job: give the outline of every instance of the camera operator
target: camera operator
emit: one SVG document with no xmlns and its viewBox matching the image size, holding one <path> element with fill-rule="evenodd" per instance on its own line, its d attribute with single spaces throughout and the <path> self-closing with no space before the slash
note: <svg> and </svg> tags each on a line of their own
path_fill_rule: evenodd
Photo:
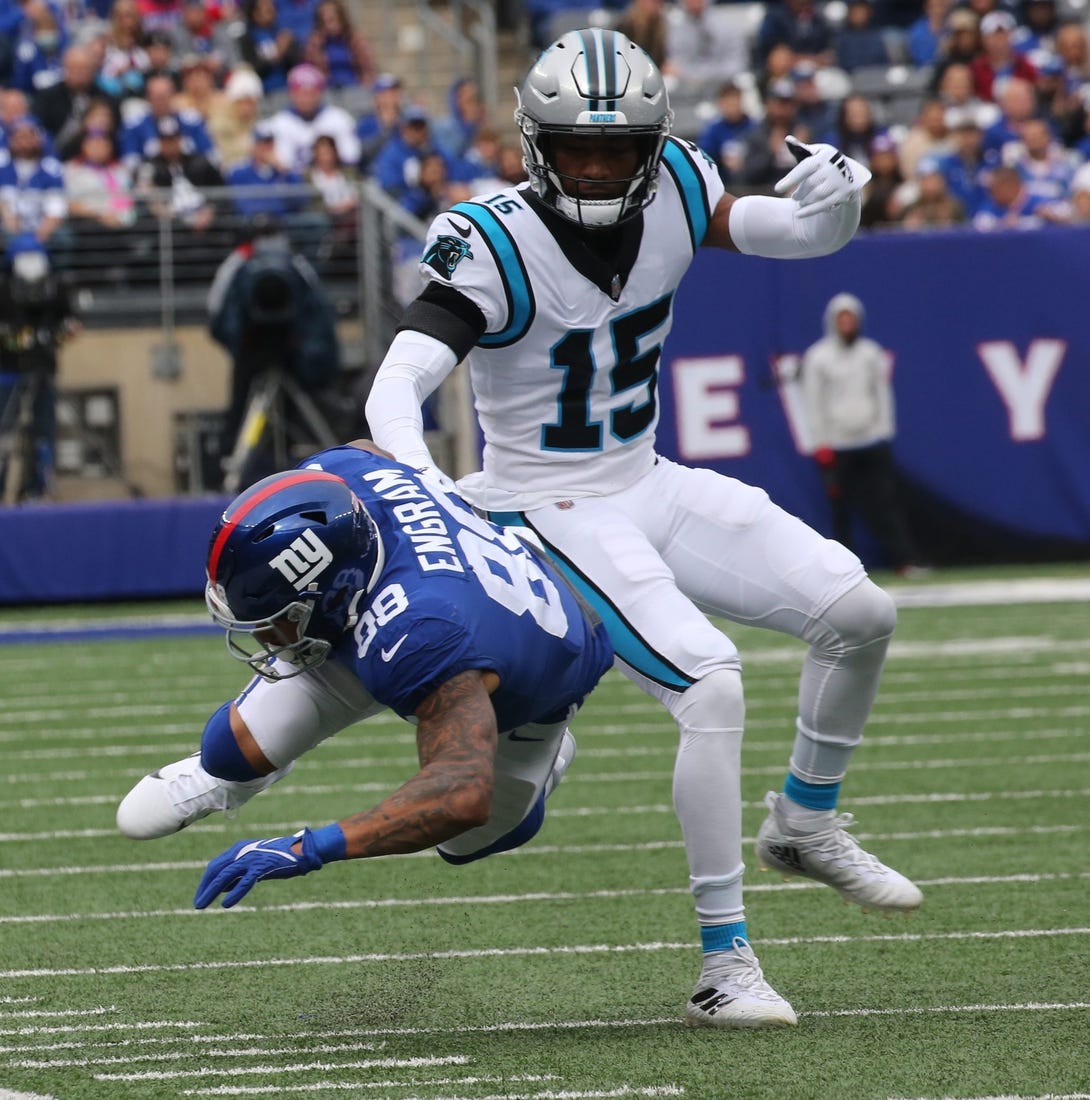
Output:
<svg viewBox="0 0 1090 1100">
<path fill-rule="evenodd" d="M 30 239 L 16 238 L 10 241 L 0 277 L 0 478 L 5 503 L 45 496 L 51 487 L 56 431 L 56 379 L 58 347 L 79 330 L 66 288 L 57 277 L 41 244 Z"/>
<path fill-rule="evenodd" d="M 333 305 L 312 266 L 293 250 L 287 237 L 274 229 L 238 246 L 220 266 L 209 293 L 208 306 L 210 333 L 229 353 L 233 362 L 230 397 L 223 437 L 223 455 L 230 455 L 234 449 L 254 381 L 269 371 L 280 371 L 310 396 L 326 388 L 336 379 L 341 364 Z"/>
</svg>

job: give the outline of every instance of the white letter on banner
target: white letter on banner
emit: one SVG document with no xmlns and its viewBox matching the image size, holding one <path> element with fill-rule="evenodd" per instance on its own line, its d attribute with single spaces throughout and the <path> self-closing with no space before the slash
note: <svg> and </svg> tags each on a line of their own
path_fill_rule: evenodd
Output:
<svg viewBox="0 0 1090 1100">
<path fill-rule="evenodd" d="M 678 455 L 685 460 L 702 460 L 743 456 L 750 452 L 750 436 L 747 428 L 737 423 L 740 407 L 736 389 L 744 379 L 744 362 L 739 355 L 674 359 L 671 368 L 677 412 Z"/>
<path fill-rule="evenodd" d="M 1066 342 L 1058 339 L 1038 339 L 1030 343 L 1024 365 L 1020 360 L 1016 349 L 1009 341 L 993 341 L 979 345 L 978 352 L 1008 411 L 1010 436 L 1015 442 L 1043 439 L 1046 433 L 1044 409 L 1067 348 Z"/>
</svg>

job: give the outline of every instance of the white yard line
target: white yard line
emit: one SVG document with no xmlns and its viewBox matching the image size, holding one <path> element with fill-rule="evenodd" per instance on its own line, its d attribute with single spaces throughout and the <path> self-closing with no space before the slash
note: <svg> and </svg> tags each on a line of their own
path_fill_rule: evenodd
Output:
<svg viewBox="0 0 1090 1100">
<path fill-rule="evenodd" d="M 0 970 L 0 978 L 11 980 L 25 978 L 97 976 L 112 974 L 186 973 L 192 972 L 326 965 L 342 966 L 355 964 L 496 958 L 512 958 L 644 953 L 693 949 L 692 942 L 652 942 L 623 945 L 602 944 L 471 949 L 417 952 L 369 953 L 347 955 L 228 960 L 207 960 L 176 963 L 123 964 L 97 967 L 47 967 Z M 879 935 L 761 938 L 761 946 L 805 946 L 821 944 L 912 943 L 952 941 L 982 941 L 1077 937 L 1090 936 L 1090 927 L 884 934 Z M 67 1026 L 59 1028 L 22 1029 L 0 1029 L 0 1035 L 64 1032 L 77 1029 Z M 108 1028 L 116 1025 L 96 1025 L 87 1029 Z"/>
<path fill-rule="evenodd" d="M 242 905 L 234 907 L 232 913 L 306 912 L 427 908 L 449 906 L 464 908 L 510 904 L 538 904 L 543 902 L 604 900 L 689 895 L 686 887 L 659 888 L 636 888 L 584 891 L 532 892 L 512 894 L 447 896 L 443 897 L 359 899 L 343 901 L 287 903 L 257 907 Z M 20 914 L 0 917 L 0 925 L 36 924 L 92 921 L 139 920 L 198 916 L 196 909 L 184 908 L 53 914 Z M 1090 871 L 1065 873 L 1034 873 L 988 876 L 959 876 L 915 880 L 920 887 L 1000 885 L 1038 885 L 1044 882 L 1082 881 L 1090 878 Z M 824 889 L 821 884 L 804 880 L 747 884 L 746 894 Z M 66 1015 L 66 1013 L 40 1013 L 39 1015 Z M 209 913 L 219 913 L 223 910 L 212 908 Z"/>
</svg>

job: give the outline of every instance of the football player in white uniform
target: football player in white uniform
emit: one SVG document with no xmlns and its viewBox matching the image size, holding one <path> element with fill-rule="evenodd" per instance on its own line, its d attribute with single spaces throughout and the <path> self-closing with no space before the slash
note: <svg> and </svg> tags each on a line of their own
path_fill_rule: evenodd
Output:
<svg viewBox="0 0 1090 1100">
<path fill-rule="evenodd" d="M 680 728 L 672 792 L 684 839 L 705 956 L 685 1020 L 695 1026 L 756 1027 L 794 1025 L 795 1011 L 765 980 L 746 934 L 742 889 L 740 759 L 744 706 L 738 651 L 704 613 L 785 632 L 806 642 L 793 751 L 783 792 L 766 796 L 769 812 L 756 840 L 759 863 L 831 885 L 846 899 L 871 909 L 910 911 L 923 900 L 917 886 L 864 851 L 845 829 L 852 817 L 835 813 L 839 789 L 874 699 L 896 615 L 891 598 L 868 579 L 858 557 L 772 504 L 763 491 L 710 471 L 682 467 L 655 454 L 657 370 L 678 284 L 700 245 L 783 259 L 824 255 L 842 247 L 856 231 L 867 170 L 831 146 L 788 142 L 799 163 L 775 188 L 782 197 L 726 195 L 715 168 L 692 144 L 669 137 L 671 115 L 661 74 L 645 53 L 618 32 L 592 29 L 567 33 L 540 55 L 521 87 L 517 112 L 529 184 L 460 203 L 433 221 L 422 262 L 427 287 L 408 307 L 367 400 L 366 416 L 375 440 L 413 468 L 435 468 L 422 434 L 420 404 L 466 355 L 485 443 L 483 471 L 460 481 L 460 492 L 499 523 L 531 527 L 570 580 L 607 622 L 621 671 L 666 706 Z"/>
</svg>

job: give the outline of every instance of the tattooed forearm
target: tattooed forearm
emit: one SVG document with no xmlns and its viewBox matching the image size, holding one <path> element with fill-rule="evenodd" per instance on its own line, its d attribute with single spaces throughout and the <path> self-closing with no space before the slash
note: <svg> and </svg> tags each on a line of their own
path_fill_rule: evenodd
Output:
<svg viewBox="0 0 1090 1100">
<path fill-rule="evenodd" d="M 346 836 L 348 859 L 423 850 L 486 822 L 492 791 L 493 761 L 497 738 L 494 712 L 480 672 L 469 671 L 459 674 L 436 690 L 418 709 L 417 740 L 421 771 L 373 809 L 340 821 Z"/>
</svg>

